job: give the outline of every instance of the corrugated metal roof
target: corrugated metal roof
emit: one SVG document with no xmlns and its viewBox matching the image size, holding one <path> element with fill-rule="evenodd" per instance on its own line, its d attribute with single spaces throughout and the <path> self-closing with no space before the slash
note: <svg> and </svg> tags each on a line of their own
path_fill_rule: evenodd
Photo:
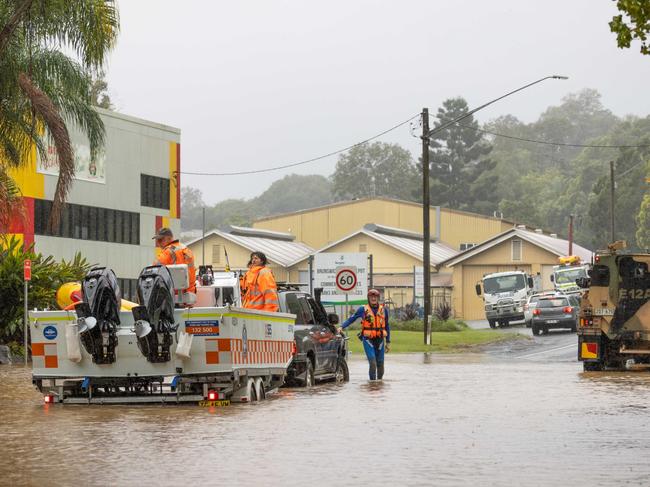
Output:
<svg viewBox="0 0 650 487">
<path fill-rule="evenodd" d="M 456 255 L 441 262 L 442 265 L 453 266 L 501 243 L 514 237 L 518 237 L 542 248 L 559 257 L 564 256 L 568 254 L 568 240 L 563 239 L 545 234 L 518 228 L 513 228 L 481 243 Z M 580 257 L 583 262 L 591 262 L 593 254 L 592 251 L 578 245 L 574 241 L 573 246 L 572 254 Z"/>
<path fill-rule="evenodd" d="M 396 236 L 364 230 L 360 232 L 405 253 L 421 261 L 423 260 L 423 240 Z M 443 261 L 452 257 L 459 253 L 456 250 L 440 242 L 430 242 L 430 253 L 431 265 L 436 265 Z"/>
<path fill-rule="evenodd" d="M 301 242 L 288 241 L 285 239 L 276 239 L 263 237 L 236 235 L 226 232 L 217 230 L 213 230 L 206 234 L 206 238 L 212 235 L 217 235 L 251 251 L 259 251 L 264 253 L 269 260 L 284 267 L 287 267 L 313 253 L 314 249 Z M 201 237 L 187 243 L 188 246 L 200 241 Z"/>
</svg>

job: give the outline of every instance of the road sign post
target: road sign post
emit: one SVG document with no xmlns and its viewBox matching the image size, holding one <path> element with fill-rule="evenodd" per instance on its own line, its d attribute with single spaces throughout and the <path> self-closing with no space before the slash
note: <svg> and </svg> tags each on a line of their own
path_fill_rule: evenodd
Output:
<svg viewBox="0 0 650 487">
<path fill-rule="evenodd" d="M 31 259 L 25 259 L 24 264 L 24 331 L 24 362 L 26 366 L 28 362 L 28 296 L 28 284 L 31 279 Z"/>
<path fill-rule="evenodd" d="M 341 293 L 345 294 L 345 318 L 347 318 L 349 314 L 348 299 L 349 294 L 354 292 L 357 286 L 358 279 L 357 274 L 357 268 L 354 266 L 342 266 L 336 268 L 335 277 L 335 283 L 337 290 Z"/>
</svg>

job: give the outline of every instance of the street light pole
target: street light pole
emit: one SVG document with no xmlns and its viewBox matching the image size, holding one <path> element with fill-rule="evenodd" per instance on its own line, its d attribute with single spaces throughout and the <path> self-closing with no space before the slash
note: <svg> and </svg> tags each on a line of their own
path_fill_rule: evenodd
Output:
<svg viewBox="0 0 650 487">
<path fill-rule="evenodd" d="M 430 297 L 430 226 L 429 221 L 430 205 L 429 182 L 429 145 L 431 136 L 469 117 L 480 110 L 489 106 L 496 102 L 548 79 L 554 79 L 565 80 L 569 77 L 557 75 L 551 75 L 539 79 L 507 93 L 484 104 L 452 120 L 443 123 L 439 126 L 429 131 L 428 109 L 424 108 L 422 112 L 422 117 L 423 133 L 422 137 L 423 187 L 423 243 L 424 299 L 424 344 L 430 344 L 430 329 L 429 318 L 431 310 Z"/>
</svg>

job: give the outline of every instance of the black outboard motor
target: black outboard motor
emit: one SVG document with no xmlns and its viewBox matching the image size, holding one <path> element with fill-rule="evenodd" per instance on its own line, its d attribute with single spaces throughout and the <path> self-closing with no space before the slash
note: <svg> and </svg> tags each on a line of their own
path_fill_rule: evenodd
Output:
<svg viewBox="0 0 650 487">
<path fill-rule="evenodd" d="M 174 325 L 174 286 L 170 271 L 164 266 L 156 265 L 147 267 L 142 271 L 138 279 L 137 295 L 140 305 L 132 309 L 135 322 L 135 331 L 138 341 L 138 345 L 140 350 L 149 362 L 156 363 L 167 362 L 171 359 L 170 348 L 173 342 L 172 335 L 178 327 Z"/>
<path fill-rule="evenodd" d="M 117 278 L 112 270 L 104 267 L 98 267 L 92 269 L 83 280 L 81 288 L 83 301 L 77 305 L 75 309 L 78 317 L 79 335 L 84 348 L 92 357 L 93 362 L 97 364 L 110 364 L 116 361 L 115 351 L 118 343 L 117 330 L 120 323 L 119 314 L 121 303 L 121 294 Z"/>
</svg>

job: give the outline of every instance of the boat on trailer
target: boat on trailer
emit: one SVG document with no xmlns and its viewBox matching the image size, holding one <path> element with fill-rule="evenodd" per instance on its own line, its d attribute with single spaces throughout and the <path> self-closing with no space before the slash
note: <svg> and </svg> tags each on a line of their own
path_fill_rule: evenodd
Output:
<svg viewBox="0 0 650 487">
<path fill-rule="evenodd" d="M 231 272 L 213 274 L 211 269 L 201 269 L 196 294 L 183 292 L 189 287 L 187 265 L 163 266 L 147 266 L 138 277 L 137 291 L 139 304 L 128 311 L 120 310 L 121 298 L 118 282 L 111 269 L 95 267 L 83 280 L 81 286 L 82 300 L 71 310 L 30 312 L 30 325 L 34 384 L 44 395 L 45 403 L 105 404 L 114 403 L 198 403 L 202 405 L 227 405 L 229 401 L 246 402 L 260 400 L 283 384 L 287 369 L 294 352 L 294 314 L 242 309 L 238 277 Z"/>
</svg>

